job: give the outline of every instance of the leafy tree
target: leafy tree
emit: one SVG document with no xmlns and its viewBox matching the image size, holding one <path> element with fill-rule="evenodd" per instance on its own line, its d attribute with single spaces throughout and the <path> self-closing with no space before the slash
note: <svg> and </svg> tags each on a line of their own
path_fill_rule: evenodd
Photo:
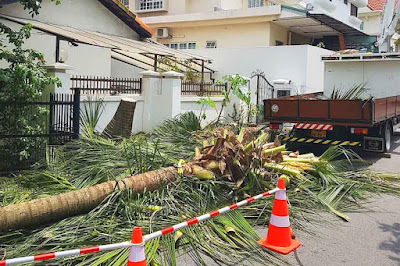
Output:
<svg viewBox="0 0 400 266">
<path fill-rule="evenodd" d="M 211 107 L 213 109 L 218 113 L 218 111 L 216 107 L 215 102 L 209 97 L 205 98 L 200 98 L 196 103 L 201 105 L 202 106 L 200 111 L 199 118 L 200 122 L 203 118 L 205 121 L 206 117 L 206 109 L 207 107 Z"/>
<path fill-rule="evenodd" d="M 23 49 L 24 40 L 29 38 L 31 36 L 30 31 L 32 27 L 31 25 L 23 26 L 19 31 L 15 31 L 1 23 L 0 26 L 0 35 L 6 35 L 9 45 L 8 47 L 0 43 L 0 60 L 4 60 L 8 63 L 8 67 L 0 69 L 0 99 L 3 101 L 14 101 L 23 99 L 28 100 L 33 100 L 40 96 L 44 87 L 50 84 L 54 84 L 61 85 L 60 81 L 56 78 L 48 76 L 44 67 L 45 62 L 42 54 L 39 52 L 32 49 Z M 7 49 L 9 47 L 13 47 L 11 50 Z"/>
<path fill-rule="evenodd" d="M 44 67 L 45 62 L 42 54 L 32 49 L 27 49 L 23 47 L 25 39 L 30 38 L 32 26 L 27 24 L 18 30 L 14 30 L 0 22 L 0 61 L 7 63 L 5 68 L 0 69 L 0 101 L 4 102 L 0 110 L 0 135 L 12 135 L 37 134 L 41 133 L 45 130 L 47 109 L 36 105 L 22 105 L 17 103 L 24 102 L 29 102 L 37 100 L 42 94 L 43 89 L 48 85 L 53 84 L 60 86 L 61 84 L 58 78 L 48 76 Z M 3 140 L 0 144 L 3 150 L 2 155 L 6 160 L 1 160 L 2 162 L 9 161 L 15 163 L 15 155 L 19 156 L 19 160 L 27 159 L 31 156 L 31 151 L 37 150 L 38 143 L 35 139 L 22 137 L 24 138 L 10 138 Z M 33 16 L 38 13 L 42 1 L 35 1 L 21 0 L 20 2 L 29 12 Z"/>
<path fill-rule="evenodd" d="M 24 7 L 24 9 L 29 11 L 29 12 L 32 16 L 40 14 L 39 13 L 39 9 L 41 8 L 42 0 L 19 0 L 19 1 Z M 56 3 L 56 5 L 57 5 L 61 4 L 61 0 L 51 0 L 51 1 Z"/>
<path fill-rule="evenodd" d="M 245 122 L 244 119 L 247 118 L 247 123 L 249 123 L 252 117 L 257 114 L 258 111 L 256 106 L 251 103 L 251 91 L 242 92 L 241 88 L 247 85 L 247 80 L 246 80 L 238 74 L 235 75 L 226 75 L 222 77 L 224 81 L 230 84 L 227 88 L 222 90 L 222 95 L 223 99 L 221 103 L 221 107 L 218 111 L 214 102 L 210 97 L 206 98 L 202 98 L 196 103 L 202 105 L 199 118 L 200 120 L 206 118 L 205 113 L 205 107 L 210 107 L 217 111 L 218 115 L 215 122 L 219 124 L 222 114 L 223 110 L 227 107 L 231 100 L 231 96 L 233 95 L 242 101 L 246 104 L 246 110 L 239 109 L 239 112 L 234 104 L 234 112 L 230 117 L 239 124 L 241 125 Z M 221 84 L 221 81 L 217 81 L 217 84 Z"/>
</svg>

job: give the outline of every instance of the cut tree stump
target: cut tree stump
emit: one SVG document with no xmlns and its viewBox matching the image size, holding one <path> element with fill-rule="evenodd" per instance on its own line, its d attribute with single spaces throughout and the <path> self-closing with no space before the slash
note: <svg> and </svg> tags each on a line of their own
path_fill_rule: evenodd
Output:
<svg viewBox="0 0 400 266">
<path fill-rule="evenodd" d="M 109 138 L 118 138 L 122 137 L 126 138 L 130 137 L 132 133 L 132 129 L 133 121 L 136 105 L 136 101 L 132 99 L 127 98 L 123 98 L 120 102 L 117 110 L 112 119 L 108 124 L 104 130 L 103 135 Z"/>
</svg>

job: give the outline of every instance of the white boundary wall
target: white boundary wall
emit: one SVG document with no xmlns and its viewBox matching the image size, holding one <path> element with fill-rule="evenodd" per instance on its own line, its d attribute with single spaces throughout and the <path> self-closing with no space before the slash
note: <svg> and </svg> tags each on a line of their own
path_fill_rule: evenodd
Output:
<svg viewBox="0 0 400 266">
<path fill-rule="evenodd" d="M 132 99 L 136 101 L 136 107 L 133 121 L 132 132 L 133 134 L 146 131 L 144 127 L 144 97 L 139 95 L 123 94 L 125 95 L 111 96 L 94 96 L 90 97 L 84 96 L 81 97 L 81 110 L 83 110 L 85 103 L 90 100 L 92 102 L 100 99 L 104 102 L 104 108 L 100 120 L 96 128 L 97 131 L 102 132 L 111 120 L 115 113 L 120 103 L 121 99 Z M 192 111 L 199 117 L 200 114 L 201 105 L 196 103 L 201 97 L 181 97 L 181 108 L 180 113 Z M 201 122 L 203 126 L 212 121 L 216 119 L 218 115 L 214 109 L 207 108 L 205 112 L 207 118 Z M 216 104 L 218 110 L 220 110 L 221 105 L 222 101 L 222 97 L 211 97 Z"/>
<path fill-rule="evenodd" d="M 173 118 L 180 114 L 192 111 L 199 117 L 203 107 L 196 102 L 203 97 L 189 96 L 181 96 L 181 85 L 183 74 L 171 71 L 160 74 L 152 71 L 144 71 L 140 73 L 142 77 L 142 95 L 134 94 L 121 94 L 112 96 L 103 94 L 81 95 L 81 109 L 83 111 L 88 101 L 94 102 L 102 101 L 104 105 L 101 116 L 96 128 L 98 132 L 102 132 L 106 127 L 113 117 L 122 99 L 130 99 L 136 101 L 136 107 L 133 118 L 132 133 L 145 132 L 149 132 L 157 126 L 164 122 L 165 120 Z M 69 66 L 58 63 L 48 67 L 48 72 L 64 81 L 68 81 L 70 77 L 70 73 L 68 73 Z M 202 119 L 202 126 L 215 120 L 218 116 L 218 112 L 210 107 L 206 107 L 203 111 L 206 115 L 206 119 Z M 63 85 L 60 89 L 53 86 L 48 88 L 46 92 L 67 93 L 71 93 L 68 82 L 63 82 Z M 214 102 L 218 111 L 220 110 L 223 101 L 223 97 L 210 97 Z M 225 112 L 221 112 L 223 117 Z"/>
<path fill-rule="evenodd" d="M 225 75 L 230 75 L 237 74 L 247 77 L 251 77 L 253 71 L 260 70 L 264 72 L 267 80 L 271 82 L 277 79 L 282 79 L 291 80 L 297 90 L 297 94 L 301 94 L 315 92 L 322 92 L 324 83 L 324 65 L 321 59 L 321 55 L 330 55 L 335 52 L 308 45 L 297 45 L 295 46 L 280 46 L 254 47 L 227 49 L 212 49 L 192 50 L 191 53 L 200 55 L 214 59 L 210 67 L 219 71 L 215 75 L 216 79 L 221 79 Z M 251 88 L 254 89 L 256 85 L 256 81 L 251 81 Z"/>
</svg>

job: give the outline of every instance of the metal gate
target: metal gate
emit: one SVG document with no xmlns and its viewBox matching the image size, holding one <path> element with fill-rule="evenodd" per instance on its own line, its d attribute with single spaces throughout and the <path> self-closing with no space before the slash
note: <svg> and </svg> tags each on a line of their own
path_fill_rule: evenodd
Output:
<svg viewBox="0 0 400 266">
<path fill-rule="evenodd" d="M 6 102 L 0 102 L 0 151 L 0 172 L 7 172 L 26 169 L 37 163 L 46 159 L 48 148 L 52 146 L 64 144 L 72 139 L 79 137 L 79 128 L 80 96 L 79 91 L 74 94 L 52 94 L 45 96 L 33 101 L 28 101 L 23 99 Z"/>
<path fill-rule="evenodd" d="M 255 82 L 256 86 L 256 101 L 258 110 L 258 114 L 256 118 L 256 122 L 259 123 L 264 120 L 263 119 L 263 109 L 264 105 L 263 102 L 265 99 L 269 99 L 273 97 L 274 93 L 274 86 L 266 79 L 264 74 L 262 71 L 258 70 L 254 72 L 253 71 L 251 78 L 251 83 Z"/>
</svg>

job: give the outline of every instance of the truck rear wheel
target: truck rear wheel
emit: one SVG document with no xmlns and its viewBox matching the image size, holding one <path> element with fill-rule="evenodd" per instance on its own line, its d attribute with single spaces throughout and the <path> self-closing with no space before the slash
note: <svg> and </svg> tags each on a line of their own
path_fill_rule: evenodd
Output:
<svg viewBox="0 0 400 266">
<path fill-rule="evenodd" d="M 384 130 L 384 152 L 390 152 L 391 146 L 391 139 L 392 133 L 391 124 L 388 122 L 387 122 L 384 127 L 385 127 Z"/>
</svg>

